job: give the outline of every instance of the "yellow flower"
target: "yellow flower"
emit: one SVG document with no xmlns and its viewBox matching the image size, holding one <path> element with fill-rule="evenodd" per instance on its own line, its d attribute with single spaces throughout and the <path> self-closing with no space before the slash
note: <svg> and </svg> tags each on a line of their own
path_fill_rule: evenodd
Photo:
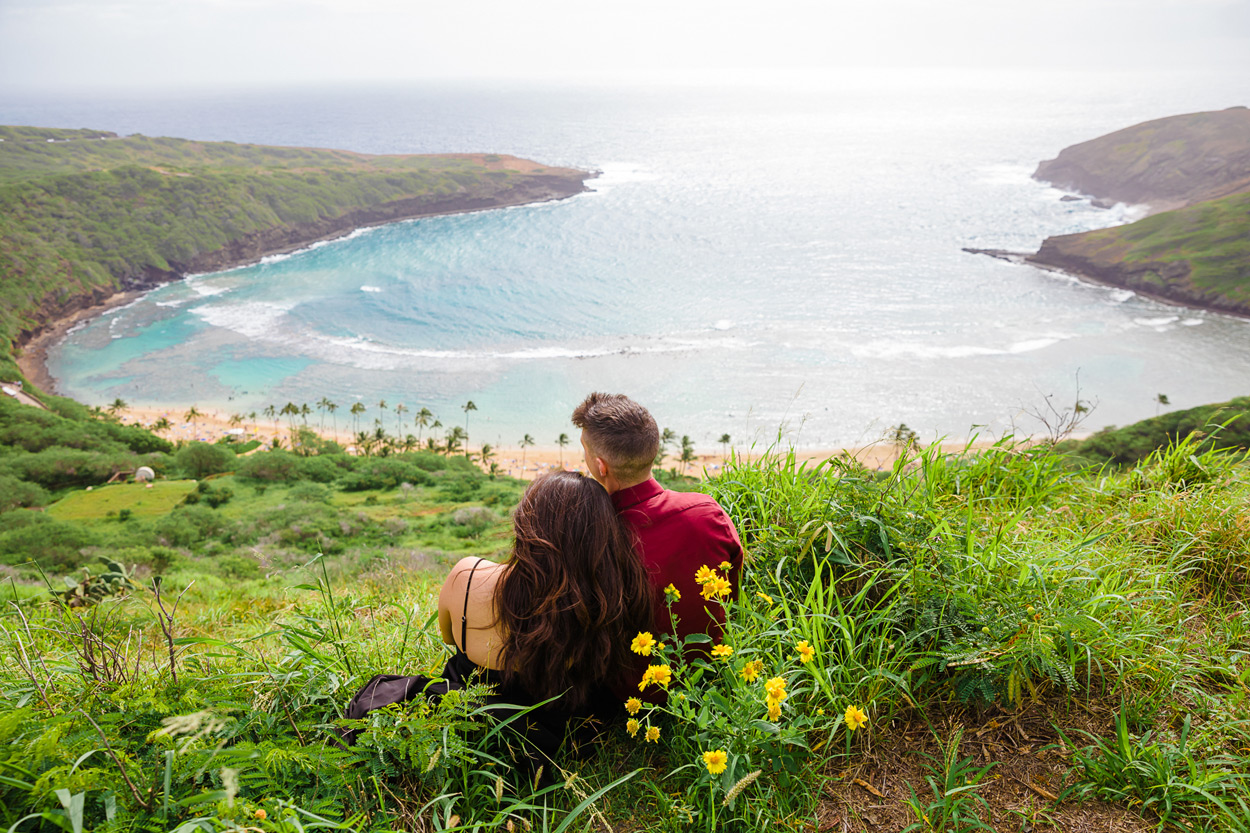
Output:
<svg viewBox="0 0 1250 833">
<path fill-rule="evenodd" d="M 775 722 L 779 720 L 781 715 L 781 700 L 768 697 L 766 700 L 769 720 Z"/>
<path fill-rule="evenodd" d="M 805 639 L 797 644 L 795 649 L 799 657 L 799 661 L 804 664 L 809 662 L 815 657 L 815 648 L 814 650 Z"/>
<path fill-rule="evenodd" d="M 734 652 L 734 649 L 730 646 L 723 644 L 719 644 L 712 647 L 711 653 L 714 659 L 723 661 L 727 661 Z"/>
<path fill-rule="evenodd" d="M 757 591 L 756 596 L 764 601 L 771 606 L 774 602 L 773 598 L 768 594 L 761 591 Z"/>
<path fill-rule="evenodd" d="M 664 590 L 666 597 L 670 597 L 673 602 L 680 601 L 681 597 L 680 591 L 671 582 Z"/>
<path fill-rule="evenodd" d="M 643 705 L 638 698 L 632 697 L 625 702 L 625 708 L 630 715 L 636 715 Z"/>
<path fill-rule="evenodd" d="M 660 736 L 660 728 L 655 726 L 649 726 L 644 737 L 647 742 L 657 742 Z"/>
<path fill-rule="evenodd" d="M 626 732 L 632 737 L 636 735 L 640 727 L 639 722 L 635 719 L 630 718 L 626 724 Z"/>
<path fill-rule="evenodd" d="M 779 701 L 784 700 L 788 696 L 785 689 L 786 685 L 785 679 L 781 677 L 776 677 L 768 680 L 765 684 L 765 690 L 769 698 Z"/>
<path fill-rule="evenodd" d="M 639 685 L 639 691 L 644 690 L 646 686 L 653 683 L 661 686 L 667 688 L 671 682 L 672 674 L 670 666 L 664 665 L 650 665 L 645 671 Z"/>
<path fill-rule="evenodd" d="M 862 710 L 857 707 L 852 705 L 847 707 L 844 718 L 849 732 L 853 732 L 869 723 L 868 717 Z"/>
<path fill-rule="evenodd" d="M 702 585 L 712 578 L 715 574 L 714 570 L 706 565 L 702 565 L 696 572 L 695 578 L 696 582 Z"/>
<path fill-rule="evenodd" d="M 763 664 L 762 660 L 754 660 L 746 663 L 741 672 L 741 675 L 746 682 L 753 682 L 759 675 L 763 668 Z"/>
<path fill-rule="evenodd" d="M 727 561 L 722 561 L 718 566 L 719 569 L 725 572 L 729 571 L 734 567 L 731 563 Z"/>
<path fill-rule="evenodd" d="M 716 775 L 723 773 L 727 767 L 727 754 L 725 750 L 720 749 L 718 750 L 704 752 L 702 758 L 709 773 Z"/>
<path fill-rule="evenodd" d="M 732 590 L 732 586 L 728 579 L 713 573 L 713 576 L 704 583 L 701 591 L 703 598 L 711 600 L 713 597 L 729 595 Z"/>
<path fill-rule="evenodd" d="M 633 640 L 630 647 L 632 652 L 645 656 L 650 656 L 656 641 L 650 632 L 640 632 Z"/>
<path fill-rule="evenodd" d="M 819 707 L 816 711 L 817 716 L 822 716 L 826 713 L 823 707 Z"/>
</svg>

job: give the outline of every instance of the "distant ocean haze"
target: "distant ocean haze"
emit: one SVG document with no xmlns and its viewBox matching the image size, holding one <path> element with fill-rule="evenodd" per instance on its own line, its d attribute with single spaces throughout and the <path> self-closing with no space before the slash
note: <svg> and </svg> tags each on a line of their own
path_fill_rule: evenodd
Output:
<svg viewBox="0 0 1250 833">
<path fill-rule="evenodd" d="M 85 401 L 191 405 L 243 412 L 330 397 L 344 426 L 351 403 L 362 400 L 370 427 L 379 401 L 432 410 L 447 424 L 463 424 L 462 403 L 477 403 L 468 425 L 473 441 L 512 446 L 526 433 L 552 446 L 574 405 L 591 389 L 626 391 L 651 407 L 660 421 L 710 452 L 723 432 L 739 443 L 768 442 L 782 426 L 798 445 L 826 447 L 876 441 L 889 426 L 905 422 L 926 438 L 1040 428 L 1026 412 L 1068 406 L 1077 394 L 1097 404 L 1089 428 L 1152 416 L 1160 392 L 1179 408 L 1244 394 L 1250 375 L 1250 322 L 1164 305 L 1028 267 L 966 254 L 964 246 L 1034 251 L 1045 237 L 1131 220 L 1131 208 L 1100 210 L 1029 179 L 1035 165 L 1068 145 L 1150 118 L 1248 102 L 1250 81 L 1239 77 L 1113 73 L 858 73 L 747 89 L 434 86 L 425 88 L 255 92 L 243 97 L 161 100 L 0 100 L 0 121 L 382 152 L 493 151 L 602 171 L 589 193 L 565 201 L 393 224 L 238 269 L 164 287 L 75 331 L 49 357 L 61 391 Z"/>
</svg>

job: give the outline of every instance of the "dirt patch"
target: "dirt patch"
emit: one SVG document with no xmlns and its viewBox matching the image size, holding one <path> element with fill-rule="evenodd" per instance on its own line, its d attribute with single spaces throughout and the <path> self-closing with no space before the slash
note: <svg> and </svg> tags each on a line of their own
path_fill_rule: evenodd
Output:
<svg viewBox="0 0 1250 833">
<path fill-rule="evenodd" d="M 1055 727 L 1075 742 L 1084 742 L 1082 731 L 1108 737 L 1113 733 L 1113 709 L 1106 704 L 1086 703 L 1056 697 L 1017 713 L 994 709 L 980 713 L 955 708 L 940 715 L 931 727 L 918 717 L 900 721 L 878 733 L 879 743 L 854 766 L 834 772 L 817 811 L 818 831 L 900 831 L 919 820 L 907 803 L 913 789 L 923 808 L 936 800 L 925 776 L 934 777 L 941 786 L 942 746 L 962 727 L 958 758 L 971 758 L 974 771 L 993 763 L 975 791 L 990 805 L 989 818 L 981 807 L 982 819 L 998 831 L 1046 830 L 1111 833 L 1154 830 L 1156 824 L 1127 808 L 1098 801 L 1057 800 L 1069 783 L 1072 760 Z"/>
</svg>

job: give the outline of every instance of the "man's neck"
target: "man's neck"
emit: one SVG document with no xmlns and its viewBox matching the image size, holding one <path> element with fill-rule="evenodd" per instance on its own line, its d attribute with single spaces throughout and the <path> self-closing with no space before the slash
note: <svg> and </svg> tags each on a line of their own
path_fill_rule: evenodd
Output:
<svg viewBox="0 0 1250 833">
<path fill-rule="evenodd" d="M 608 489 L 609 494 L 614 494 L 634 487 L 642 484 L 650 480 L 653 477 L 649 471 L 644 477 L 635 479 L 628 482 L 622 482 L 614 479 L 613 487 Z"/>
</svg>

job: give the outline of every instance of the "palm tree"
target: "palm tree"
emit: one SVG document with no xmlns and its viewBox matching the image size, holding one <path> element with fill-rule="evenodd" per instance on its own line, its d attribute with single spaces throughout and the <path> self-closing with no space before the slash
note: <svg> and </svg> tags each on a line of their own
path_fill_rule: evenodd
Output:
<svg viewBox="0 0 1250 833">
<path fill-rule="evenodd" d="M 307 403 L 302 403 L 299 408 L 299 413 L 305 426 L 307 426 L 307 416 L 312 412 L 311 409 Z"/>
<path fill-rule="evenodd" d="M 320 430 L 324 431 L 324 417 L 329 405 L 331 404 L 327 397 L 323 396 L 320 400 L 317 401 L 316 406 L 321 415 Z"/>
<path fill-rule="evenodd" d="M 359 415 L 367 409 L 365 405 L 362 402 L 358 401 L 353 404 L 349 410 L 353 417 L 353 430 L 357 433 L 359 433 Z"/>
<path fill-rule="evenodd" d="M 107 408 L 108 413 L 113 416 L 117 416 L 118 412 L 127 408 L 129 404 L 118 396 Z"/>
<path fill-rule="evenodd" d="M 726 459 L 728 455 L 727 451 L 727 447 L 731 440 L 729 433 L 723 433 L 718 441 L 722 446 L 722 457 Z"/>
<path fill-rule="evenodd" d="M 252 433 L 255 434 L 256 432 L 256 427 L 257 411 L 250 411 L 247 416 L 249 421 L 252 423 Z"/>
<path fill-rule="evenodd" d="M 332 422 L 334 433 L 335 442 L 338 443 L 337 424 L 337 420 L 335 414 L 339 406 L 335 403 L 331 401 L 326 401 L 326 408 L 332 416 Z"/>
<path fill-rule="evenodd" d="M 660 467 L 666 454 L 667 446 L 676 441 L 677 435 L 670 428 L 664 428 L 661 434 L 659 448 L 655 462 L 655 466 Z"/>
<path fill-rule="evenodd" d="M 162 432 L 168 430 L 171 425 L 168 419 L 162 416 L 153 424 L 152 429 L 155 432 Z"/>
<path fill-rule="evenodd" d="M 276 413 L 276 409 L 272 404 L 268 404 L 262 411 L 267 418 L 271 421 L 273 421 Z"/>
<path fill-rule="evenodd" d="M 477 407 L 473 401 L 469 400 L 462 407 L 462 409 L 465 413 L 465 421 L 464 436 L 466 443 L 466 456 L 467 454 L 467 442 L 469 437 L 468 426 L 468 412 L 477 410 Z"/>
<path fill-rule="evenodd" d="M 563 469 L 563 448 L 569 444 L 570 440 L 566 433 L 561 433 L 557 439 L 557 443 L 560 448 L 560 465 Z"/>
<path fill-rule="evenodd" d="M 494 448 L 488 443 L 484 443 L 479 452 L 479 460 L 482 465 L 489 466 L 491 459 L 494 455 Z"/>
<path fill-rule="evenodd" d="M 522 469 L 524 471 L 526 464 L 526 448 L 535 444 L 535 441 L 533 437 L 527 433 L 522 439 L 519 444 L 522 449 L 523 454 Z"/>
<path fill-rule="evenodd" d="M 245 420 L 245 416 L 241 414 L 235 413 L 230 416 L 228 423 L 233 427 L 237 427 L 243 424 Z"/>
<path fill-rule="evenodd" d="M 681 439 L 681 455 L 680 460 L 683 465 L 683 472 L 687 471 L 690 463 L 694 461 L 695 456 L 693 443 L 688 435 L 683 435 Z"/>
<path fill-rule="evenodd" d="M 454 426 L 446 433 L 445 455 L 448 456 L 458 451 L 461 447 L 462 441 L 468 437 L 460 426 Z"/>
<path fill-rule="evenodd" d="M 202 412 L 198 411 L 197 407 L 193 404 L 184 415 L 184 421 L 192 423 L 192 429 L 193 435 L 197 433 L 196 422 L 199 418 L 203 416 Z"/>
<path fill-rule="evenodd" d="M 377 403 L 377 406 L 381 412 L 387 410 L 388 406 L 385 400 L 383 399 Z"/>
<path fill-rule="evenodd" d="M 402 402 L 393 407 L 397 417 L 397 437 L 402 433 L 402 416 L 409 410 Z"/>
<path fill-rule="evenodd" d="M 416 414 L 414 418 L 414 423 L 418 430 L 418 445 L 421 441 L 422 429 L 429 426 L 433 416 L 432 412 L 426 407 L 422 407 Z"/>
</svg>

